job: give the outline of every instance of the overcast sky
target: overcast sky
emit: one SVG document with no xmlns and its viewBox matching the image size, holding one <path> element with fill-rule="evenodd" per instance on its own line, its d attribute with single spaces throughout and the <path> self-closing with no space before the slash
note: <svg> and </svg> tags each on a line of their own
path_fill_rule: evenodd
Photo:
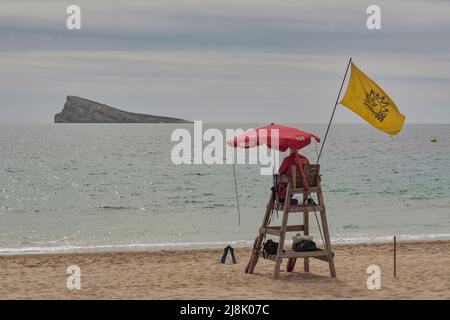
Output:
<svg viewBox="0 0 450 320">
<path fill-rule="evenodd" d="M 409 123 L 450 123 L 450 1 L 399 0 L 395 1 L 240 0 L 156 1 L 60 1 L 13 1 L 1 0 L 0 8 L 0 123 L 52 123 L 54 114 L 62 109 L 66 95 L 77 95 L 129 111 L 217 122 L 327 122 L 349 57 L 367 74 L 389 93 Z M 382 30 L 368 30 L 366 26 L 366 9 L 371 3 L 381 6 Z M 81 8 L 82 30 L 66 29 L 66 7 L 77 3 Z M 335 122 L 362 122 L 359 117 L 344 107 L 339 107 Z"/>
</svg>

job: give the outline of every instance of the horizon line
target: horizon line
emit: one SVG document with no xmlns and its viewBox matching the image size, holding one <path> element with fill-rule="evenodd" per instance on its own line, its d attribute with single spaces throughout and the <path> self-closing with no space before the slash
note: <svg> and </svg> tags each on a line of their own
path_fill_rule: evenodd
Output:
<svg viewBox="0 0 450 320">
<path fill-rule="evenodd" d="M 329 122 L 273 122 L 251 121 L 218 121 L 196 120 L 189 120 L 193 122 L 181 124 L 193 124 L 194 121 L 201 121 L 208 124 L 272 124 L 270 123 L 279 124 L 284 124 L 317 125 L 327 125 Z M 0 122 L 0 126 L 25 125 L 50 125 L 85 124 L 136 124 L 144 125 L 165 124 L 179 124 L 177 123 L 150 123 L 119 123 L 121 122 L 113 123 L 66 123 L 44 122 Z M 450 122 L 410 122 L 404 124 L 405 126 L 410 125 L 450 125 Z M 331 124 L 340 125 L 368 125 L 363 122 L 334 122 Z"/>
</svg>

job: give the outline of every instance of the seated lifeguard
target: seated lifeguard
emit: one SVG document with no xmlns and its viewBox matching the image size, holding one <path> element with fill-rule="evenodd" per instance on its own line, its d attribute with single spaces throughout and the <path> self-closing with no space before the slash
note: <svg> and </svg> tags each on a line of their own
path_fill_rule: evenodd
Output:
<svg viewBox="0 0 450 320">
<path fill-rule="evenodd" d="M 304 171 L 304 167 L 310 164 L 308 159 L 304 155 L 299 154 L 298 149 L 291 149 L 290 155 L 284 158 L 280 166 L 278 171 L 280 175 L 285 174 L 290 175 L 291 173 L 292 166 L 297 165 L 298 169 L 299 168 L 303 183 L 303 186 L 306 186 L 305 190 L 307 189 L 308 183 Z M 287 182 L 279 182 L 277 186 L 277 198 L 279 202 L 284 202 L 287 185 Z M 291 199 L 291 205 L 297 204 L 297 201 L 295 199 Z M 307 195 L 305 192 L 305 198 Z"/>
<path fill-rule="evenodd" d="M 280 166 L 278 171 L 280 175 L 283 174 L 290 174 L 291 169 L 292 165 L 296 164 L 304 168 L 305 165 L 309 165 L 310 164 L 308 159 L 304 156 L 300 154 L 299 155 L 298 149 L 291 149 L 290 155 L 284 158 L 281 165 Z"/>
</svg>

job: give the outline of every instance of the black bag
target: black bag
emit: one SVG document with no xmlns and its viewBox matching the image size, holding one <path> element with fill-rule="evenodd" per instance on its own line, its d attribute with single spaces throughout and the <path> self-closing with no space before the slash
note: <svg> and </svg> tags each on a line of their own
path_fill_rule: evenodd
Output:
<svg viewBox="0 0 450 320">
<path fill-rule="evenodd" d="M 267 255 L 276 255 L 278 250 L 278 243 L 274 241 L 271 239 L 270 239 L 266 241 L 263 246 L 263 255 L 264 259 Z"/>
<path fill-rule="evenodd" d="M 303 240 L 295 244 L 293 244 L 293 250 L 297 252 L 314 251 L 318 250 L 317 249 L 315 242 L 308 240 Z"/>
</svg>

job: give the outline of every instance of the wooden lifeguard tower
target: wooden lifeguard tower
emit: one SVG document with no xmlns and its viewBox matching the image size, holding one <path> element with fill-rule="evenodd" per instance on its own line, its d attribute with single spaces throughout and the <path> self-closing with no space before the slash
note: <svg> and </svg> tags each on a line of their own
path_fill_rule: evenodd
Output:
<svg viewBox="0 0 450 320">
<path fill-rule="evenodd" d="M 258 261 L 260 255 L 263 256 L 262 244 L 267 234 L 277 236 L 279 236 L 278 250 L 276 255 L 265 256 L 265 258 L 275 261 L 274 278 L 278 278 L 283 257 L 284 258 L 304 258 L 304 271 L 309 273 L 309 258 L 315 258 L 323 261 L 328 262 L 331 277 L 336 277 L 336 273 L 334 263 L 334 255 L 332 251 L 326 214 L 325 206 L 322 193 L 320 179 L 320 165 L 305 165 L 304 171 L 308 184 L 308 188 L 304 188 L 302 176 L 300 174 L 300 168 L 296 166 L 291 167 L 291 175 L 274 175 L 275 186 L 280 182 L 285 182 L 287 185 L 284 202 L 279 202 L 273 189 L 266 210 L 265 215 L 253 248 L 252 255 L 246 269 L 246 273 L 252 274 Z M 324 248 L 313 251 L 298 252 L 293 250 L 289 250 L 284 248 L 285 237 L 288 232 L 294 232 L 303 231 L 304 235 L 309 235 L 309 213 L 320 213 L 320 217 L 323 233 Z M 288 219 L 290 213 L 303 213 L 303 225 L 288 225 Z M 281 226 L 270 226 L 271 218 L 275 211 L 283 211 Z M 303 201 L 299 201 L 298 204 L 291 205 L 291 197 L 297 195 L 301 195 Z M 312 199 L 314 194 L 316 195 L 316 200 Z"/>
</svg>

